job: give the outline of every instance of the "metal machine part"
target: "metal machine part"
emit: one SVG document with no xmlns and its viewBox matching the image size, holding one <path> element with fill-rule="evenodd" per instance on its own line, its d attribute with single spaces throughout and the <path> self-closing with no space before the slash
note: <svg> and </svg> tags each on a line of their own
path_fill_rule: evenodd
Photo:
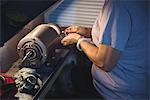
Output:
<svg viewBox="0 0 150 100">
<path fill-rule="evenodd" d="M 34 100 L 40 99 L 63 97 L 80 95 L 80 93 L 85 93 L 86 95 L 85 91 L 81 91 L 84 89 L 86 90 L 88 86 L 86 88 L 86 83 L 81 87 L 85 86 L 85 88 L 81 88 L 80 85 L 82 83 L 84 82 L 86 78 L 82 75 L 83 77 L 79 76 L 78 78 L 73 77 L 76 76 L 82 69 L 80 71 L 81 66 L 84 66 L 85 69 L 86 64 L 82 62 L 81 65 L 80 64 L 81 60 L 77 60 L 78 57 L 75 55 L 80 55 L 73 45 L 72 45 L 65 47 L 59 44 L 61 39 L 66 35 L 68 34 L 64 32 L 61 32 L 59 27 L 57 25 L 53 24 L 43 24 L 38 26 L 22 39 L 18 44 L 17 50 L 20 58 L 21 58 L 21 65 L 23 67 L 35 68 L 37 73 L 39 74 L 43 84 L 40 89 L 38 87 L 38 91 L 34 92 L 33 98 L 29 97 Z M 27 84 L 26 84 L 22 86 L 21 84 L 21 88 L 20 91 L 30 94 L 30 92 L 26 91 L 34 88 L 36 78 L 35 77 L 31 75 L 30 77 L 26 79 Z M 80 84 L 76 84 L 77 80 Z M 78 90 L 82 92 L 79 93 Z M 19 61 L 18 66 L 20 65 Z M 80 67 L 77 68 L 77 66 L 80 66 Z M 82 74 L 84 73 L 82 70 Z M 79 89 L 77 88 L 75 87 L 79 87 Z"/>
<path fill-rule="evenodd" d="M 60 29 L 57 25 L 53 24 L 42 24 L 38 26 L 27 35 L 21 40 L 20 41 L 18 44 L 17 48 L 19 56 L 22 60 L 22 63 L 26 66 L 32 66 L 36 67 L 45 62 L 48 55 L 48 50 L 50 50 L 49 48 L 53 46 L 54 45 L 56 44 L 54 43 L 60 41 L 61 37 L 60 38 L 61 33 Z"/>
<path fill-rule="evenodd" d="M 35 69 L 27 68 L 23 68 L 17 72 L 14 76 L 16 85 L 17 85 L 18 89 L 18 93 L 25 93 L 33 95 L 42 87 L 42 80 L 40 79 L 40 75 L 37 73 Z"/>
</svg>

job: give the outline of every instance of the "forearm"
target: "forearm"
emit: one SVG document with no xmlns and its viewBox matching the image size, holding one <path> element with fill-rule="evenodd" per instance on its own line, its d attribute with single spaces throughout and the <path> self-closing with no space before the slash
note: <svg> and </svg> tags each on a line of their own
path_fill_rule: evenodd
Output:
<svg viewBox="0 0 150 100">
<path fill-rule="evenodd" d="M 99 44 L 99 46 L 96 46 L 87 42 L 88 41 L 82 41 L 81 43 L 80 41 L 80 46 L 84 52 L 92 62 L 100 68 L 106 71 L 111 71 L 115 66 L 120 56 L 120 52 L 119 51 L 115 49 L 110 46 L 103 44 Z"/>
<path fill-rule="evenodd" d="M 112 68 L 113 70 L 113 68 L 117 62 L 120 55 L 120 52 L 116 49 L 115 49 L 108 45 L 104 44 L 100 44 L 97 46 L 94 45 L 88 42 L 88 40 L 81 37 L 79 34 L 75 33 L 71 33 L 69 34 L 61 40 L 61 42 L 63 45 L 67 45 L 77 43 L 77 47 L 79 47 L 80 44 L 80 46 L 84 52 L 93 63 L 102 69 L 106 71 L 110 71 Z"/>
<path fill-rule="evenodd" d="M 101 53 L 99 52 L 99 48 L 96 46 L 86 41 L 82 41 L 81 43 L 80 41 L 80 46 L 84 52 L 88 57 L 91 61 L 99 67 L 102 68 L 104 63 L 104 53 L 100 54 L 100 56 L 97 54 Z"/>
</svg>

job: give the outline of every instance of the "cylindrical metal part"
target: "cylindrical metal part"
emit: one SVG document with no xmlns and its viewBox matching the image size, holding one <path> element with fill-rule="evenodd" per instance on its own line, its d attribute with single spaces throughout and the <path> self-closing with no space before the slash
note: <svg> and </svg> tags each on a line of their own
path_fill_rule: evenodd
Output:
<svg viewBox="0 0 150 100">
<path fill-rule="evenodd" d="M 36 27 L 36 28 L 29 33 L 26 37 L 35 37 L 39 39 L 41 40 L 39 41 L 42 41 L 42 44 L 43 42 L 46 47 L 49 47 L 49 44 L 56 38 L 57 38 L 60 33 L 60 29 L 57 25 L 53 24 L 43 24 Z"/>
<path fill-rule="evenodd" d="M 38 61 L 42 61 L 39 63 L 44 63 L 47 57 L 47 53 L 48 51 L 47 49 L 51 47 L 54 42 L 58 41 L 58 38 L 61 32 L 59 27 L 57 25 L 53 24 L 42 24 L 38 26 L 27 35 L 18 43 L 18 48 L 17 46 L 18 53 L 20 57 L 21 58 L 23 59 L 26 55 L 26 54 L 30 52 L 31 54 L 31 55 L 27 57 L 29 58 L 25 58 L 31 62 L 29 63 L 34 62 L 34 64 Z"/>
</svg>

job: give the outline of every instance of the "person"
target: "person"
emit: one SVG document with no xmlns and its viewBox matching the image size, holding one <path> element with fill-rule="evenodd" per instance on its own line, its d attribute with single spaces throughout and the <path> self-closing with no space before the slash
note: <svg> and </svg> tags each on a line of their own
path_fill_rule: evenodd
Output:
<svg viewBox="0 0 150 100">
<path fill-rule="evenodd" d="M 66 46 L 66 45 L 73 44 L 77 43 L 77 46 L 80 51 L 82 50 L 93 63 L 91 71 L 93 79 L 93 83 L 96 89 L 105 99 L 111 100 L 143 100 L 148 99 L 148 4 L 147 0 L 145 1 L 139 0 L 135 1 L 125 0 L 106 0 L 101 13 L 97 18 L 92 28 L 92 29 L 77 25 L 73 25 L 65 29 L 65 32 L 69 34 L 61 40 L 61 43 Z M 88 41 L 87 37 L 92 37 L 92 43 Z"/>
</svg>

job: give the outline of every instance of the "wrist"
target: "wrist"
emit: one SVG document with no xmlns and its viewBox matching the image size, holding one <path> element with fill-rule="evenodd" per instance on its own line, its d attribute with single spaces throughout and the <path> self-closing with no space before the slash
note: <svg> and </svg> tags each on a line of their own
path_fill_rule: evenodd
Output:
<svg viewBox="0 0 150 100">
<path fill-rule="evenodd" d="M 85 38 L 84 37 L 80 37 L 77 42 L 76 46 L 79 51 L 83 51 L 82 50 L 80 46 L 80 44 Z"/>
<path fill-rule="evenodd" d="M 80 44 L 82 41 L 86 41 L 90 43 L 91 43 L 91 39 L 89 38 L 84 38 L 82 35 L 78 40 L 76 46 L 79 51 L 83 51 L 80 45 Z"/>
<path fill-rule="evenodd" d="M 85 38 L 83 36 L 77 33 L 78 35 L 78 37 L 76 39 L 76 44 L 80 38 Z"/>
</svg>

